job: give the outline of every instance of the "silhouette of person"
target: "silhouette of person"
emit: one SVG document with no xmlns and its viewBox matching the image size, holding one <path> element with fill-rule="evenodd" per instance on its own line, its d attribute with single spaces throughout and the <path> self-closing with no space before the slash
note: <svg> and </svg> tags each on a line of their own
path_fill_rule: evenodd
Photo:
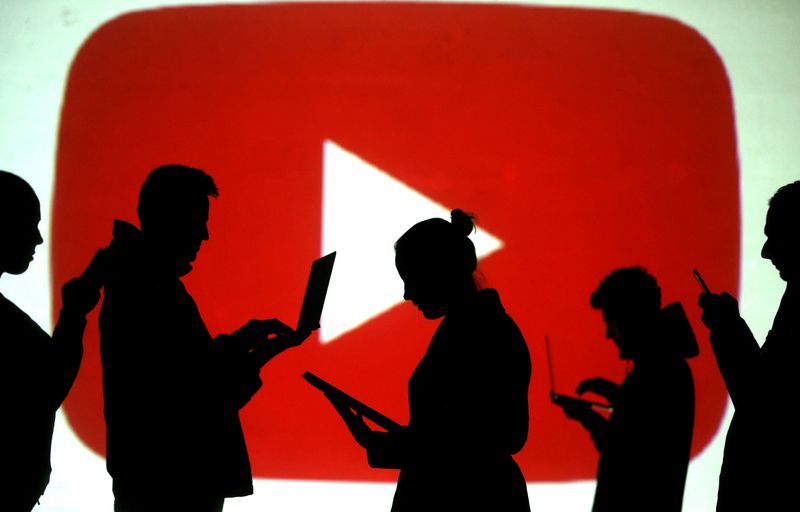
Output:
<svg viewBox="0 0 800 512">
<path fill-rule="evenodd" d="M 612 340 L 619 350 L 619 357 L 633 364 L 621 385 L 600 377 L 584 380 L 578 385 L 577 394 L 592 392 L 605 398 L 614 409 L 608 417 L 598 412 L 585 402 L 570 401 L 560 404 L 568 417 L 577 420 L 588 430 L 599 453 L 593 511 L 681 511 L 693 431 L 695 404 L 693 377 L 686 358 L 697 355 L 698 347 L 690 325 L 680 304 L 674 303 L 661 310 L 661 291 L 654 277 L 640 267 L 627 267 L 615 270 L 605 277 L 591 297 L 591 307 L 601 310 L 606 327 L 606 337 Z"/>
<path fill-rule="evenodd" d="M 717 511 L 750 510 L 788 510 L 797 502 L 796 486 L 800 472 L 797 465 L 800 455 L 800 443 L 795 420 L 790 420 L 800 352 L 800 180 L 780 187 L 770 200 L 764 231 L 767 238 L 760 255 L 773 263 L 786 287 L 772 326 L 763 345 L 759 346 L 745 321 L 740 316 L 736 299 L 726 292 L 720 294 L 702 293 L 699 298 L 703 321 L 710 331 L 710 342 L 720 371 L 735 409 L 727 434 L 719 481 Z"/>
<path fill-rule="evenodd" d="M 141 229 L 117 219 L 114 225 L 110 268 L 99 319 L 107 443 L 107 470 L 112 477 L 116 511 L 190 510 L 194 512 L 223 510 L 224 498 L 253 493 L 250 462 L 238 413 L 261 386 L 259 368 L 278 353 L 302 342 L 311 333 L 297 333 L 277 320 L 252 320 L 232 334 L 211 338 L 195 303 L 180 279 L 189 273 L 203 241 L 208 240 L 209 198 L 219 195 L 215 182 L 205 171 L 181 165 L 164 165 L 151 171 L 141 188 L 137 210 Z"/>
<path fill-rule="evenodd" d="M 86 323 L 86 314 L 98 303 L 103 252 L 98 252 L 84 274 L 66 283 L 62 289 L 62 307 L 52 338 L 24 312 L 0 293 L 0 336 L 2 340 L 3 366 L 0 376 L 0 387 L 3 391 L 3 418 L 0 422 L 0 464 L 4 469 L 0 484 L 0 509 L 7 511 L 30 511 L 44 492 L 51 475 L 50 454 L 56 412 L 67 395 L 77 374 L 83 353 L 82 337 Z M 41 217 L 39 199 L 28 183 L 18 176 L 5 171 L 0 171 L 0 276 L 5 273 L 17 275 L 26 271 L 33 258 L 36 246 L 44 242 L 37 227 Z"/>
<path fill-rule="evenodd" d="M 428 320 L 443 318 L 408 384 L 410 419 L 408 426 L 392 432 L 374 431 L 343 402 L 329 396 L 358 443 L 366 449 L 370 466 L 378 468 L 399 468 L 400 472 L 392 507 L 393 512 L 440 510 L 481 510 L 530 511 L 525 478 L 511 455 L 522 449 L 527 439 L 529 419 L 527 396 L 531 372 L 530 355 L 522 333 L 504 309 L 496 289 L 480 289 L 473 277 L 477 263 L 475 249 L 468 235 L 474 228 L 472 219 L 461 210 L 452 210 L 452 222 L 441 219 L 428 219 L 413 226 L 396 243 L 396 267 L 405 285 L 404 299 L 411 301 Z"/>
</svg>

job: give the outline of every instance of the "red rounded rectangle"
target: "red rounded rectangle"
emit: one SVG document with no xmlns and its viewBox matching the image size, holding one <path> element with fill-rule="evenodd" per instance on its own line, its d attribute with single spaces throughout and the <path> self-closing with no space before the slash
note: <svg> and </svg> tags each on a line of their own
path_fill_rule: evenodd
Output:
<svg viewBox="0 0 800 512">
<path fill-rule="evenodd" d="M 481 226 L 503 240 L 504 246 L 480 263 L 487 284 L 500 290 L 505 305 L 525 333 L 534 359 L 529 442 L 517 458 L 529 482 L 593 478 L 597 456 L 587 434 L 550 403 L 542 337 L 551 334 L 560 387 L 569 392 L 584 376 L 603 375 L 620 380 L 624 369 L 611 344 L 603 341 L 602 318 L 589 307 L 589 295 L 605 274 L 620 265 L 641 264 L 657 276 L 666 302 L 682 301 L 701 340 L 706 339 L 694 306 L 698 291 L 690 270 L 700 268 L 714 288 L 736 290 L 739 282 L 739 185 L 734 120 L 728 78 L 715 50 L 694 30 L 670 19 L 615 11 L 486 5 L 382 4 L 287 4 L 176 8 L 131 13 L 105 24 L 85 42 L 70 71 L 60 126 L 52 231 L 54 303 L 58 312 L 58 285 L 77 273 L 96 247 L 109 243 L 112 218 L 134 219 L 136 196 L 147 172 L 161 163 L 176 162 L 201 167 L 214 175 L 222 193 L 211 210 L 210 235 L 187 282 L 212 332 L 228 332 L 251 317 L 294 318 L 310 260 L 321 255 L 322 145 L 332 139 L 438 203 L 477 212 Z M 407 420 L 406 383 L 434 328 L 410 308 L 397 307 L 326 345 L 310 341 L 270 363 L 263 372 L 264 388 L 242 413 L 255 476 L 314 479 L 388 480 L 396 475 L 371 469 L 331 408 L 299 375 L 312 368 L 395 419 Z M 105 450 L 97 331 L 93 322 L 86 333 L 86 354 L 80 376 L 64 408 L 80 439 L 101 455 Z M 728 399 L 706 342 L 693 363 L 698 403 L 693 454 L 705 447 L 717 431 Z"/>
</svg>

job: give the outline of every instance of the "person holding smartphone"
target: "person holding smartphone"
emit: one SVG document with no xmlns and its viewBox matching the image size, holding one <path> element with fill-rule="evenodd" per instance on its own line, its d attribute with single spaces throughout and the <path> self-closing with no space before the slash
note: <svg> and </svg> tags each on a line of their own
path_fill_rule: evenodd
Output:
<svg viewBox="0 0 800 512">
<path fill-rule="evenodd" d="M 62 305 L 52 337 L 14 303 L 0 293 L 0 335 L 3 367 L 0 371 L 0 389 L 2 393 L 3 415 L 0 427 L 0 466 L 4 469 L 0 484 L 0 511 L 31 511 L 43 494 L 49 482 L 51 472 L 50 455 L 56 412 L 72 387 L 83 355 L 83 336 L 87 315 L 99 301 L 106 255 L 102 250 L 96 253 L 91 263 L 80 277 L 72 279 L 62 287 Z M 37 226 L 41 218 L 39 201 L 32 187 L 20 177 L 7 171 L 0 171 L 0 274 L 18 275 L 25 272 L 33 259 L 36 247 L 44 242 Z"/>
<path fill-rule="evenodd" d="M 473 276 L 478 264 L 474 246 L 468 236 L 474 229 L 472 218 L 460 210 L 452 210 L 451 222 L 436 218 L 423 221 L 410 228 L 395 244 L 397 270 L 405 285 L 404 298 L 414 304 L 427 320 L 441 320 L 424 356 L 411 376 L 408 385 L 410 419 L 407 426 L 387 432 L 372 431 L 358 413 L 334 396 L 328 396 L 345 421 L 356 441 L 366 449 L 369 465 L 378 468 L 398 468 L 400 472 L 392 507 L 393 512 L 448 510 L 530 511 L 525 478 L 512 456 L 523 448 L 527 439 L 529 422 L 528 391 L 531 373 L 530 354 L 522 333 L 504 308 L 495 289 L 479 289 Z"/>
<path fill-rule="evenodd" d="M 797 366 L 800 362 L 800 180 L 781 187 L 770 199 L 764 231 L 767 238 L 760 253 L 762 257 L 771 261 L 786 285 L 773 325 L 761 347 L 739 312 L 737 300 L 727 292 L 717 293 L 703 292 L 699 297 L 703 323 L 709 328 L 712 349 L 735 410 L 727 432 L 718 489 L 717 510 L 721 512 L 745 510 L 789 510 L 797 503 L 796 488 L 800 472 L 797 465 L 800 455 L 800 441 L 796 421 L 789 418 L 794 411 Z"/>
</svg>

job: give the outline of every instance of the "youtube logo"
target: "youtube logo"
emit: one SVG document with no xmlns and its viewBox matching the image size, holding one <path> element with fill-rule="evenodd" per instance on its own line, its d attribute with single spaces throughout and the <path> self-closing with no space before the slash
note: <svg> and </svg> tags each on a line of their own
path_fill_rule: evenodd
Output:
<svg viewBox="0 0 800 512">
<path fill-rule="evenodd" d="M 135 12 L 107 22 L 84 43 L 69 72 L 59 130 L 51 240 L 54 312 L 59 311 L 60 285 L 81 271 L 96 249 L 109 243 L 113 218 L 134 221 L 138 190 L 149 171 L 162 163 L 181 163 L 206 169 L 220 186 L 220 197 L 211 204 L 210 235 L 185 281 L 212 333 L 230 332 L 251 318 L 277 317 L 290 324 L 296 321 L 311 260 L 335 249 L 338 255 L 320 329 L 301 346 L 282 355 L 262 369 L 263 388 L 241 413 L 255 477 L 336 480 L 385 481 L 396 479 L 396 472 L 372 469 L 327 401 L 300 377 L 308 369 L 401 423 L 408 421 L 406 383 L 437 326 L 402 301 L 402 284 L 394 269 L 393 242 L 415 222 L 459 208 L 476 213 L 479 230 L 474 236 L 482 285 L 498 289 L 505 306 L 524 332 L 533 357 L 530 440 L 516 458 L 530 483 L 594 478 L 597 454 L 586 433 L 551 403 L 543 339 L 550 336 L 557 390 L 570 393 L 581 379 L 598 375 L 620 381 L 626 370 L 588 298 L 605 274 L 620 266 L 642 264 L 658 278 L 666 302 L 682 301 L 700 340 L 701 355 L 691 361 L 698 396 L 693 455 L 702 450 L 718 430 L 727 400 L 695 305 L 698 289 L 690 270 L 698 267 L 713 289 L 739 289 L 739 176 L 731 93 L 725 69 L 711 45 L 694 30 L 669 19 L 616 11 L 465 4 L 288 4 L 185 7 Z M 84 365 L 64 408 L 70 424 L 86 445 L 103 456 L 105 440 L 97 325 L 94 315 L 86 332 Z"/>
</svg>

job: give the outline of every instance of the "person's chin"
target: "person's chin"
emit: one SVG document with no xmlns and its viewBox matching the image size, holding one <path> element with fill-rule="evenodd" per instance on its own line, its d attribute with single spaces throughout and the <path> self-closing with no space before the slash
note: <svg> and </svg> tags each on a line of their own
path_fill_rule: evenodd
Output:
<svg viewBox="0 0 800 512">
<path fill-rule="evenodd" d="M 443 317 L 445 313 L 435 309 L 425 308 L 419 308 L 425 318 L 430 320 L 434 320 Z"/>
<path fill-rule="evenodd" d="M 789 278 L 791 277 L 789 272 L 784 268 L 780 265 L 778 265 L 773 262 L 773 264 L 779 275 L 779 276 L 783 281 L 788 282 L 792 279 Z"/>
<path fill-rule="evenodd" d="M 27 261 L 20 261 L 6 272 L 13 275 L 18 275 L 23 273 L 28 270 L 30 265 L 33 260 L 33 254 Z"/>
<path fill-rule="evenodd" d="M 197 258 L 198 254 L 199 251 L 194 251 L 196 252 L 187 253 L 183 259 L 185 263 L 186 264 L 190 266 L 194 263 Z"/>
<path fill-rule="evenodd" d="M 798 282 L 798 278 L 797 273 L 779 269 L 779 275 L 781 279 L 787 283 L 794 283 Z"/>
</svg>

